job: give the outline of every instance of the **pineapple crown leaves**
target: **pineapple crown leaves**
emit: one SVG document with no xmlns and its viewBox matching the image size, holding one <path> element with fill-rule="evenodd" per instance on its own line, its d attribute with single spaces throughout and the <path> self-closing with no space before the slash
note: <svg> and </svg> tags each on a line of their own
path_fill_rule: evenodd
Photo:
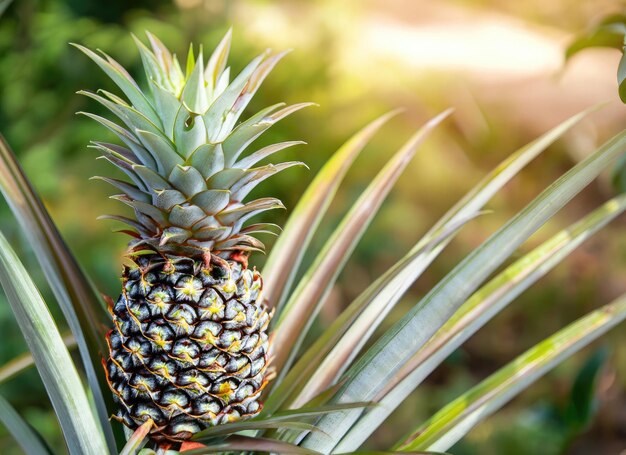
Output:
<svg viewBox="0 0 626 455">
<path fill-rule="evenodd" d="M 73 44 L 91 59 L 108 75 L 124 94 L 126 100 L 105 90 L 78 92 L 100 103 L 118 118 L 118 123 L 92 113 L 80 112 L 101 124 L 117 136 L 123 145 L 95 141 L 89 146 L 101 152 L 100 158 L 105 159 L 126 174 L 128 181 L 105 177 L 94 177 L 116 187 L 122 193 L 111 197 L 133 208 L 136 220 L 111 214 L 99 217 L 123 222 L 133 229 L 120 231 L 133 236 L 129 246 L 131 252 L 149 248 L 168 253 L 203 254 L 209 252 L 226 255 L 233 251 L 264 251 L 264 244 L 253 236 L 273 231 L 273 225 L 262 223 L 243 227 L 250 218 L 265 211 L 285 207 L 278 199 L 268 197 L 244 202 L 249 193 L 262 181 L 290 167 L 305 165 L 298 161 L 259 165 L 261 161 L 284 149 L 304 142 L 292 141 L 273 144 L 244 155 L 251 143 L 280 119 L 314 103 L 303 103 L 287 106 L 283 103 L 267 107 L 239 123 L 240 117 L 265 78 L 286 53 L 270 54 L 269 50 L 256 57 L 231 81 L 227 63 L 232 33 L 229 29 L 205 64 L 202 47 L 196 56 L 191 45 L 184 72 L 175 54 L 171 53 L 159 39 L 147 32 L 150 48 L 133 35 L 140 54 L 150 90 L 143 91 L 128 72 L 115 60 L 103 52 L 99 54 L 79 45 Z"/>
</svg>

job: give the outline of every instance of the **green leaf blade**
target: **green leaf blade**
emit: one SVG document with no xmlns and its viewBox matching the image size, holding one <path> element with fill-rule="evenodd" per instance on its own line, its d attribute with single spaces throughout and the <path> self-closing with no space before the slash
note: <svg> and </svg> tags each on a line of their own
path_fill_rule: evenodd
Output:
<svg viewBox="0 0 626 455">
<path fill-rule="evenodd" d="M 105 432 L 110 452 L 116 450 L 115 439 L 108 418 L 115 408 L 100 362 L 100 356 L 108 350 L 104 338 L 106 328 L 110 323 L 110 319 L 102 304 L 100 297 L 68 248 L 42 202 L 26 177 L 13 152 L 4 138 L 0 133 L 0 189 L 32 247 L 55 297 L 76 340 L 98 413 L 98 417 Z"/>
<path fill-rule="evenodd" d="M 16 441 L 22 448 L 27 455 L 51 455 L 51 453 L 43 441 L 41 437 L 17 412 L 4 397 L 0 396 L 0 420 L 4 425 Z"/>
<path fill-rule="evenodd" d="M 445 232 L 453 230 L 455 225 L 464 219 L 469 219 L 476 215 L 495 194 L 532 160 L 566 132 L 595 109 L 589 109 L 573 116 L 511 155 L 488 174 L 438 221 L 422 238 L 405 257 L 408 263 L 409 258 L 418 254 Z M 351 323 L 353 316 L 349 312 L 358 312 L 361 304 L 365 303 L 357 300 L 350 305 L 301 358 L 278 387 L 275 394 L 271 394 L 266 404 L 266 409 L 275 410 L 281 403 L 286 402 L 289 394 L 298 389 L 303 389 L 301 382 L 310 376 L 331 349 L 339 344 L 339 335 L 344 332 Z M 444 241 L 441 245 L 435 246 L 429 254 L 423 258 L 424 263 L 432 261 L 443 249 L 449 241 Z M 369 292 L 376 288 L 375 283 L 370 286 Z M 391 269 L 386 275 L 395 273 Z"/>
<path fill-rule="evenodd" d="M 75 367 L 45 303 L 31 279 L 4 236 L 0 233 L 0 283 L 6 294 L 9 302 L 28 345 L 61 425 L 70 453 L 74 454 L 91 453 L 109 453 L 101 428 L 91 411 L 88 399 Z"/>
<path fill-rule="evenodd" d="M 379 394 L 377 398 L 381 405 L 368 411 L 350 430 L 343 438 L 341 444 L 350 447 L 358 447 L 406 398 L 426 377 L 456 349 L 524 291 L 558 264 L 588 238 L 626 210 L 626 196 L 619 196 L 609 201 L 573 225 L 559 233 L 508 267 L 472 295 L 459 309 L 395 376 Z"/>
<path fill-rule="evenodd" d="M 399 261 L 355 299 L 305 353 L 284 379 L 289 388 L 278 391 L 279 396 L 287 398 L 287 390 L 298 389 L 300 392 L 294 400 L 287 403 L 291 407 L 298 407 L 303 405 L 332 384 L 349 366 L 384 318 L 392 309 L 406 291 L 442 250 L 441 246 L 454 236 L 466 222 L 461 222 L 431 241 L 422 248 L 408 254 Z M 291 385 L 292 380 L 297 383 Z"/>
<path fill-rule="evenodd" d="M 265 452 L 281 454 L 302 455 L 318 455 L 319 452 L 301 447 L 287 442 L 273 439 L 252 437 L 242 436 L 241 435 L 228 437 L 225 441 L 208 444 L 202 448 L 188 451 L 184 451 L 185 455 L 200 455 L 218 453 L 226 453 L 233 452 L 244 453 L 248 452 L 255 453 L 261 453 Z"/>
<path fill-rule="evenodd" d="M 263 270 L 265 295 L 269 303 L 276 308 L 276 319 L 281 313 L 296 272 L 301 263 L 304 252 L 309 244 L 312 237 L 345 175 L 353 162 L 374 135 L 396 112 L 391 112 L 373 121 L 347 141 L 331 158 L 318 173 L 298 202 L 277 241 L 269 255 Z"/>
<path fill-rule="evenodd" d="M 27 352 L 17 356 L 9 361 L 0 366 L 0 384 L 10 380 L 34 365 L 34 360 L 32 354 Z M 76 347 L 76 340 L 72 334 L 63 336 L 63 341 L 68 348 L 69 349 Z"/>
<path fill-rule="evenodd" d="M 336 402 L 351 401 L 371 401 L 395 374 L 443 324 L 484 280 L 522 243 L 595 178 L 602 170 L 622 153 L 626 147 L 626 132 L 622 132 L 606 143 L 594 154 L 574 167 L 550 186 L 523 210 L 468 256 L 392 328 L 348 371 L 346 383 L 335 398 Z M 304 446 L 332 450 L 361 414 L 357 411 L 323 418 L 319 423 L 320 428 L 332 436 L 324 438 L 318 434 L 310 435 L 304 442 Z"/>
<path fill-rule="evenodd" d="M 498 409 L 564 359 L 581 349 L 622 321 L 626 318 L 626 293 L 614 301 L 574 322 L 529 350 L 442 409 L 423 425 L 398 448 L 402 450 L 447 450 L 476 424 Z"/>
<path fill-rule="evenodd" d="M 157 125 L 161 125 L 161 122 L 152 105 L 141 91 L 136 83 L 121 65 L 107 55 L 103 53 L 104 58 L 87 48 L 77 44 L 71 44 L 82 52 L 100 67 L 123 92 L 138 110 L 145 113 L 151 121 Z"/>
<path fill-rule="evenodd" d="M 358 242 L 380 207 L 385 198 L 421 144 L 428 136 L 452 111 L 448 110 L 431 119 L 410 138 L 400 150 L 398 150 L 371 182 L 337 227 L 301 280 L 285 307 L 285 311 L 280 315 L 275 332 L 274 344 L 277 348 L 274 352 L 274 365 L 280 373 L 284 374 L 293 361 L 295 355 L 306 333 L 318 312 L 324 299 Z"/>
</svg>

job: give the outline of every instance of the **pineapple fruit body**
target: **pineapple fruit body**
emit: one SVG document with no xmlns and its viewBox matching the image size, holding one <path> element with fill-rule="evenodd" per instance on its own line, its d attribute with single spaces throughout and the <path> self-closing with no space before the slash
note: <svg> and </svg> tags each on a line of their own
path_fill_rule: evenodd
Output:
<svg viewBox="0 0 626 455">
<path fill-rule="evenodd" d="M 203 428 L 259 414 L 261 408 L 259 396 L 266 382 L 268 339 L 266 331 L 270 316 L 261 302 L 262 282 L 259 274 L 237 261 L 215 260 L 207 266 L 204 261 L 177 256 L 137 256 L 135 266 L 124 270 L 122 294 L 110 309 L 115 327 L 109 334 L 110 357 L 107 362 L 108 380 L 121 409 L 116 417 L 129 428 L 138 428 L 148 417 L 154 421 L 153 440 L 184 441 Z"/>
</svg>

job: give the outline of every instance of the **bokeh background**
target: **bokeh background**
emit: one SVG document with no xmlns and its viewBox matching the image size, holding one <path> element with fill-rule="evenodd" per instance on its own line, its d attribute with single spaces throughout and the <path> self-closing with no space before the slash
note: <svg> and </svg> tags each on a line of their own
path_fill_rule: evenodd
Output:
<svg viewBox="0 0 626 455">
<path fill-rule="evenodd" d="M 104 49 L 140 78 L 139 58 L 129 32 L 142 38 L 148 29 L 183 56 L 190 40 L 211 49 L 229 27 L 235 28 L 231 63 L 236 71 L 265 48 L 294 49 L 265 82 L 250 110 L 279 102 L 316 101 L 320 106 L 302 112 L 274 127 L 264 141 L 304 139 L 308 144 L 285 154 L 306 161 L 312 170 L 292 169 L 265 183 L 261 191 L 279 196 L 290 210 L 314 174 L 345 139 L 371 119 L 393 108 L 404 107 L 405 112 L 384 129 L 355 164 L 314 243 L 315 251 L 382 164 L 421 122 L 452 105 L 456 112 L 425 144 L 393 191 L 343 272 L 316 325 L 319 331 L 370 282 L 403 255 L 430 225 L 497 163 L 519 147 L 576 112 L 600 102 L 609 103 L 529 166 L 489 204 L 492 213 L 470 223 L 406 296 L 382 328 L 387 327 L 465 255 L 568 168 L 626 125 L 626 108 L 618 101 L 615 74 L 620 53 L 614 50 L 587 50 L 565 63 L 562 53 L 570 40 L 608 13 L 622 11 L 622 2 L 603 0 L 527 0 L 519 3 L 500 0 L 328 0 L 314 1 L 206 0 L 16 0 L 0 21 L 0 130 L 5 135 L 79 261 L 103 293 L 117 295 L 125 238 L 96 216 L 122 208 L 108 198 L 110 188 L 87 178 L 111 171 L 87 145 L 90 140 L 108 137 L 100 127 L 75 112 L 83 110 L 100 111 L 97 105 L 74 93 L 79 89 L 113 88 L 103 74 L 68 42 Z M 606 228 L 504 311 L 445 362 L 375 436 L 370 447 L 383 449 L 432 412 L 558 328 L 624 292 L 626 284 L 626 221 L 623 217 Z M 478 427 L 450 451 L 455 454 L 625 454 L 626 447 L 626 335 L 623 326 L 563 364 Z M 60 453 L 64 453 L 60 432 L 36 371 L 32 370 L 1 386 L 0 390 Z M 572 385 L 581 367 L 600 350 L 607 355 L 597 387 L 597 414 L 590 426 L 573 435 L 561 417 L 570 404 Z M 606 173 L 524 246 L 519 255 L 603 202 L 615 192 Z M 0 365 L 27 349 L 5 301 L 0 295 Z M 4 202 L 0 200 L 0 226 L 36 274 L 37 263 Z M 13 455 L 21 451 L 0 425 L 0 454 Z M 50 295 L 46 295 L 61 325 L 63 320 Z M 272 221 L 283 223 L 286 213 L 275 213 Z M 265 259 L 258 254 L 252 261 L 259 266 Z"/>
</svg>

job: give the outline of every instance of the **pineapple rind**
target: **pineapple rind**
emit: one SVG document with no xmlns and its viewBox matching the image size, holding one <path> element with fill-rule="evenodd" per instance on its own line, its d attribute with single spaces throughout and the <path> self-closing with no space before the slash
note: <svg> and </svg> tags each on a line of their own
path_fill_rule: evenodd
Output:
<svg viewBox="0 0 626 455">
<path fill-rule="evenodd" d="M 204 262 L 183 257 L 150 255 L 136 257 L 136 267 L 125 269 L 123 292 L 110 310 L 115 326 L 107 337 L 111 354 L 106 363 L 108 381 L 120 408 L 116 418 L 133 430 L 151 417 L 155 424 L 149 436 L 156 441 L 180 442 L 204 428 L 256 415 L 262 408 L 259 397 L 266 382 L 268 340 L 266 329 L 271 316 L 261 303 L 262 283 L 260 275 L 235 261 L 222 261 L 207 268 Z"/>
</svg>

